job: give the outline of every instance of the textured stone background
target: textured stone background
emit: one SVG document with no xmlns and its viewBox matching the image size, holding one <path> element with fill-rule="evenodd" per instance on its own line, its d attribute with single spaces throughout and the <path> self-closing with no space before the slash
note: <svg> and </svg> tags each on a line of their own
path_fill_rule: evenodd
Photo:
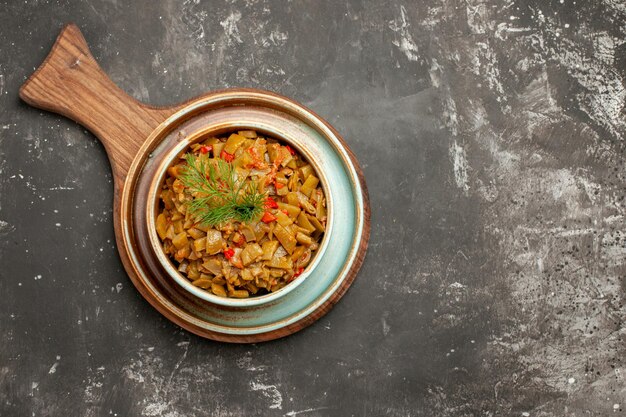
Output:
<svg viewBox="0 0 626 417">
<path fill-rule="evenodd" d="M 625 149 L 626 3 L 622 0 L 257 1 L 12 1 L 0 1 L 0 415 L 5 416 L 460 416 L 609 416 L 626 414 L 626 306 Z M 372 200 L 372 238 L 367 261 L 350 291 L 331 313 L 311 327 L 284 340 L 252 346 L 234 346 L 202 340 L 167 322 L 138 295 L 123 271 L 113 241 L 111 175 L 104 150 L 92 135 L 68 120 L 27 107 L 17 97 L 18 88 L 44 58 L 64 22 L 79 24 L 98 60 L 114 81 L 136 98 L 155 104 L 173 103 L 218 87 L 247 86 L 269 89 L 293 97 L 326 117 L 345 137 L 363 165 Z"/>
</svg>

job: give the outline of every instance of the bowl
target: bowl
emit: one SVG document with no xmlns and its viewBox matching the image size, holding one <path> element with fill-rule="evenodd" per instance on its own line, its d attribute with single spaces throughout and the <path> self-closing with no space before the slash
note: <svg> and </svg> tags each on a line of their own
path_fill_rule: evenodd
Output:
<svg viewBox="0 0 626 417">
<path fill-rule="evenodd" d="M 230 342 L 258 342 L 285 336 L 306 327 L 324 315 L 346 293 L 363 261 L 369 235 L 369 204 L 363 179 L 353 155 L 335 130 L 317 115 L 297 102 L 270 92 L 248 89 L 230 89 L 213 92 L 190 101 L 158 126 L 142 144 L 131 164 L 119 198 L 120 238 L 123 256 L 130 260 L 137 287 L 148 300 L 170 319 L 205 337 Z M 183 287 L 185 281 L 178 281 L 171 262 L 163 256 L 153 231 L 156 206 L 156 192 L 167 168 L 191 143 L 207 135 L 244 128 L 261 132 L 290 144 L 312 163 L 321 180 L 330 209 L 324 242 L 303 280 L 296 285 L 258 299 L 250 298 L 241 303 L 232 299 L 216 299 Z"/>
<path fill-rule="evenodd" d="M 318 260 L 326 250 L 328 241 L 327 236 L 332 235 L 332 200 L 328 193 L 327 178 L 322 169 L 324 162 L 313 150 L 307 147 L 308 141 L 297 140 L 281 129 L 279 125 L 268 125 L 262 130 L 255 129 L 250 125 L 235 122 L 228 127 L 221 126 L 217 128 L 210 126 L 201 127 L 189 134 L 163 155 L 150 186 L 145 218 L 152 251 L 157 258 L 168 275 L 180 286 L 194 296 L 212 303 L 224 306 L 242 308 L 256 306 L 275 301 L 285 296 L 302 284 L 316 267 Z M 194 285 L 181 273 L 163 249 L 161 241 L 156 231 L 156 218 L 159 212 L 160 202 L 159 194 L 162 186 L 167 176 L 167 169 L 173 165 L 194 143 L 200 142 L 209 136 L 220 136 L 240 130 L 251 130 L 257 131 L 265 136 L 277 139 L 280 143 L 289 145 L 297 151 L 314 169 L 325 195 L 329 196 L 327 202 L 328 227 L 322 236 L 318 250 L 314 253 L 312 259 L 298 278 L 277 291 L 258 296 L 252 296 L 248 298 L 239 298 L 221 297 Z"/>
</svg>

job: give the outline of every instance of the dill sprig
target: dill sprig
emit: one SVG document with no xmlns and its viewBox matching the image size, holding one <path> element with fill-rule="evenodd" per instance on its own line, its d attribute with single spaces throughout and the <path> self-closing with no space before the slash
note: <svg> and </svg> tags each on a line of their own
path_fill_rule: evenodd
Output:
<svg viewBox="0 0 626 417">
<path fill-rule="evenodd" d="M 187 202 L 189 212 L 201 223 L 208 226 L 218 225 L 228 221 L 234 220 L 242 222 L 250 222 L 262 214 L 266 197 L 264 193 L 259 192 L 258 187 L 254 182 L 247 182 L 243 180 L 237 185 L 235 177 L 235 172 L 231 164 L 221 159 L 210 160 L 204 155 L 197 156 L 192 153 L 186 153 L 185 158 L 187 165 L 183 170 L 180 178 L 183 184 L 191 194 L 193 199 Z"/>
</svg>

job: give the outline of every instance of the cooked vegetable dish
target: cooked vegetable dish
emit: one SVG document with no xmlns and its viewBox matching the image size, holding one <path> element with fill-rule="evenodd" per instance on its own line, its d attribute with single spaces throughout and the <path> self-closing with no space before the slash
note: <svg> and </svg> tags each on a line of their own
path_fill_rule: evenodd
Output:
<svg viewBox="0 0 626 417">
<path fill-rule="evenodd" d="M 226 137 L 210 137 L 198 143 L 192 144 L 168 171 L 160 192 L 160 204 L 156 221 L 156 229 L 164 250 L 180 271 L 193 285 L 222 297 L 246 298 L 265 294 L 279 290 L 297 278 L 307 266 L 318 248 L 326 227 L 327 218 L 326 199 L 315 171 L 293 148 L 251 130 L 233 133 Z"/>
</svg>

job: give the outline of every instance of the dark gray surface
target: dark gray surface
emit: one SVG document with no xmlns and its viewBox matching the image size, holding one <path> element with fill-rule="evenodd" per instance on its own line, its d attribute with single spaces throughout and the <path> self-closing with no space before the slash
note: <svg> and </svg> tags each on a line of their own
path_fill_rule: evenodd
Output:
<svg viewBox="0 0 626 417">
<path fill-rule="evenodd" d="M 0 415 L 5 416 L 445 416 L 609 416 L 625 414 L 626 308 L 625 149 L 626 4 L 623 0 L 498 1 L 494 0 L 358 1 L 114 1 L 4 1 L 0 11 Z M 64 22 L 79 24 L 98 61 L 111 78 L 134 97 L 153 104 L 171 104 L 212 89 L 233 86 L 263 87 L 295 98 L 326 117 L 344 136 L 363 165 L 372 202 L 372 236 L 366 264 L 344 299 L 317 324 L 286 339 L 248 347 L 215 343 L 188 334 L 165 320 L 140 297 L 124 273 L 113 242 L 111 174 L 104 150 L 92 135 L 68 120 L 30 108 L 18 100 L 18 88 L 44 58 Z"/>
</svg>

